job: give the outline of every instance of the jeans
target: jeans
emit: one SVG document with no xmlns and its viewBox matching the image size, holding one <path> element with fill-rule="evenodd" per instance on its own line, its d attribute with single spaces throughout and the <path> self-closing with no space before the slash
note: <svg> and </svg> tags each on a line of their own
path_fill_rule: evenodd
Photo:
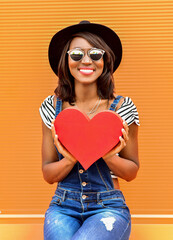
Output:
<svg viewBox="0 0 173 240">
<path fill-rule="evenodd" d="M 44 239 L 47 240 L 128 240 L 130 235 L 131 227 L 131 219 L 129 210 L 125 202 L 124 196 L 120 190 L 114 190 L 99 192 L 85 192 L 85 195 L 80 192 L 65 189 L 58 187 L 53 197 L 49 207 L 45 215 L 44 232 Z"/>
</svg>

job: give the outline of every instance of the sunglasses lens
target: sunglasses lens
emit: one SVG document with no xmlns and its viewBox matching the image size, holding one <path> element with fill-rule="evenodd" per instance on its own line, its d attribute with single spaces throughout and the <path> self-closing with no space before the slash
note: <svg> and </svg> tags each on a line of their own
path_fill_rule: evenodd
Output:
<svg viewBox="0 0 173 240">
<path fill-rule="evenodd" d="M 95 61 L 97 61 L 101 59 L 104 53 L 105 52 L 100 51 L 102 50 L 96 49 L 94 49 L 90 51 L 89 54 L 91 59 Z"/>
<path fill-rule="evenodd" d="M 76 61 L 80 61 L 82 59 L 83 55 L 84 55 L 82 51 L 78 50 L 73 50 L 70 52 L 70 56 L 72 60 Z"/>
<path fill-rule="evenodd" d="M 93 61 L 97 61 L 101 59 L 105 51 L 100 49 L 92 49 L 88 51 L 88 55 Z M 78 49 L 74 49 L 69 51 L 68 52 L 68 53 L 73 61 L 80 61 L 84 56 L 84 52 L 82 50 Z"/>
</svg>

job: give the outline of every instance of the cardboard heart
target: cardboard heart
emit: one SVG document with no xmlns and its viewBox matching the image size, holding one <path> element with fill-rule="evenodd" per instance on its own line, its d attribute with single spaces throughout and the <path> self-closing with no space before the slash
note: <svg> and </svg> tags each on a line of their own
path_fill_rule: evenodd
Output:
<svg viewBox="0 0 173 240">
<path fill-rule="evenodd" d="M 81 164 L 85 170 L 89 168 L 92 164 L 107 153 L 114 147 L 118 144 L 119 138 L 122 134 L 121 130 L 123 127 L 123 121 L 120 116 L 116 113 L 110 110 L 106 110 L 98 113 L 91 119 L 84 113 L 77 109 L 73 108 L 67 108 L 60 112 L 56 118 L 54 124 L 57 135 L 59 140 L 63 145 Z"/>
</svg>

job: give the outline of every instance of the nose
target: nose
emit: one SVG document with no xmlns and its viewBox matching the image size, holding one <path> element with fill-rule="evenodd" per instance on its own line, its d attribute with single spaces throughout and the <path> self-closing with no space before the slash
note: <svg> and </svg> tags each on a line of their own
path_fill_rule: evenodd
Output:
<svg viewBox="0 0 173 240">
<path fill-rule="evenodd" d="M 88 53 L 86 53 L 83 58 L 82 61 L 82 63 L 87 64 L 91 64 L 92 62 L 91 58 L 86 54 Z"/>
</svg>

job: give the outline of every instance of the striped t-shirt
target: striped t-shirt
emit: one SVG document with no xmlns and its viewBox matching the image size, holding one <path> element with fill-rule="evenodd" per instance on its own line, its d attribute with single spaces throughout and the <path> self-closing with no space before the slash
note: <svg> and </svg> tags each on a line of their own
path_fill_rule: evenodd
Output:
<svg viewBox="0 0 173 240">
<path fill-rule="evenodd" d="M 116 112 L 117 113 L 121 116 L 121 118 L 127 122 L 128 126 L 132 124 L 133 122 L 139 125 L 139 118 L 138 114 L 137 109 L 130 97 L 126 97 L 125 96 L 124 101 L 120 107 Z M 43 121 L 47 127 L 51 129 L 51 122 L 54 120 L 55 116 L 54 99 L 55 95 L 50 95 L 44 100 L 39 109 L 40 114 Z M 111 171 L 112 178 L 116 178 L 116 177 Z"/>
</svg>

